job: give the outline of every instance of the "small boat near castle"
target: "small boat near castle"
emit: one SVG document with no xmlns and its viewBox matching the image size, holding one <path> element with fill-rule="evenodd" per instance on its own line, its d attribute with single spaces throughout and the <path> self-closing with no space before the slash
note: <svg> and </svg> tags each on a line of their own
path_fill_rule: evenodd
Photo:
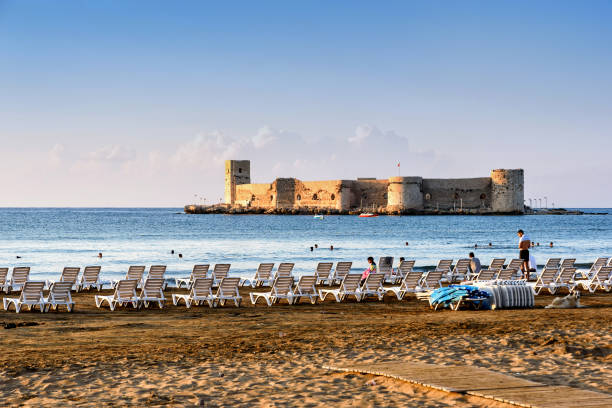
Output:
<svg viewBox="0 0 612 408">
<path fill-rule="evenodd" d="M 367 212 L 369 213 L 362 213 L 358 216 L 364 218 L 378 217 L 378 214 Z"/>
<path fill-rule="evenodd" d="M 320 214 L 316 214 L 312 217 L 315 219 L 324 219 L 324 215 Z"/>
</svg>

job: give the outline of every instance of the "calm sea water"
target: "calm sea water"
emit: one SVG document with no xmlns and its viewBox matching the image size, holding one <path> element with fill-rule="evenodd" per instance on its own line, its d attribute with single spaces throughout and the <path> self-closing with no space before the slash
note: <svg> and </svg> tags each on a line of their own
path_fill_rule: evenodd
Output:
<svg viewBox="0 0 612 408">
<path fill-rule="evenodd" d="M 417 261 L 416 266 L 426 267 L 435 265 L 438 259 L 466 257 L 472 249 L 484 264 L 494 257 L 517 257 L 517 229 L 522 228 L 541 246 L 532 250 L 539 265 L 551 257 L 576 257 L 579 264 L 591 263 L 597 256 L 612 256 L 612 215 L 554 216 L 421 216 L 363 218 L 352 216 L 330 216 L 320 221 L 310 216 L 285 216 L 255 215 L 239 216 L 182 214 L 182 209 L 22 209 L 0 209 L 0 266 L 30 266 L 33 279 L 57 278 L 64 266 L 102 265 L 103 279 L 123 277 L 129 265 L 167 264 L 169 277 L 188 276 L 194 263 L 232 263 L 231 274 L 250 278 L 260 262 L 296 262 L 296 274 L 312 273 L 318 261 L 353 260 L 356 271 L 365 268 L 367 256 L 403 256 Z M 312 252 L 308 249 L 315 244 L 320 246 Z M 602 211 L 612 213 L 610 209 L 594 210 L 585 211 Z M 99 252 L 103 252 L 103 258 L 96 257 Z M 547 247 L 552 240 L 554 248 Z"/>
</svg>

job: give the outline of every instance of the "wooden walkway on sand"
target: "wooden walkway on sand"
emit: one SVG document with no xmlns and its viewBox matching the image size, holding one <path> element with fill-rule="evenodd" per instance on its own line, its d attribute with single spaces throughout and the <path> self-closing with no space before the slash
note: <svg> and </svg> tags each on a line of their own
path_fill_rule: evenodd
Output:
<svg viewBox="0 0 612 408">
<path fill-rule="evenodd" d="M 330 370 L 378 375 L 397 379 L 440 390 L 478 396 L 524 407 L 555 408 L 579 407 L 583 408 L 598 407 L 612 407 L 612 395 L 562 386 L 551 386 L 495 372 L 482 368 L 471 366 L 446 366 L 404 362 L 389 362 L 387 363 L 374 363 L 337 366 L 323 366 Z"/>
</svg>

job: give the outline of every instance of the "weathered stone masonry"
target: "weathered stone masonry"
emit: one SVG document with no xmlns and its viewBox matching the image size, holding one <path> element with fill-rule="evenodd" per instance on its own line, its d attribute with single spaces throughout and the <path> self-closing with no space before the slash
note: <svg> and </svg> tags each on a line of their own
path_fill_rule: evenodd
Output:
<svg viewBox="0 0 612 408">
<path fill-rule="evenodd" d="M 225 167 L 225 201 L 233 207 L 271 209 L 287 209 L 304 208 L 347 211 L 359 208 L 373 208 L 378 211 L 393 212 L 413 212 L 458 211 L 476 213 L 524 213 L 524 173 L 522 169 L 499 169 L 491 171 L 491 177 L 455 179 L 425 179 L 421 177 L 393 177 L 383 180 L 370 179 L 315 181 L 304 181 L 293 178 L 277 178 L 273 183 L 259 184 L 250 184 L 250 160 L 227 160 Z"/>
</svg>

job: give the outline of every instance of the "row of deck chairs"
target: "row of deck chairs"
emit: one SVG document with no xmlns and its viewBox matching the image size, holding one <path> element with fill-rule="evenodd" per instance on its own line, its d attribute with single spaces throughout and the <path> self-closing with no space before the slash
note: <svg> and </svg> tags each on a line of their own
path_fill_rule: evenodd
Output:
<svg viewBox="0 0 612 408">
<path fill-rule="evenodd" d="M 80 280 L 78 278 L 80 271 L 80 267 L 65 267 L 62 272 L 58 281 L 44 281 L 44 287 L 50 288 L 53 283 L 63 282 L 71 284 L 71 288 L 79 290 L 96 287 L 99 291 L 102 285 L 99 279 L 101 266 L 86 266 Z M 0 268 L 0 289 L 5 291 L 5 293 L 22 289 L 25 283 L 29 281 L 30 267 L 14 267 L 10 279 L 8 275 L 9 268 Z"/>
<path fill-rule="evenodd" d="M 72 284 L 69 282 L 55 282 L 51 284 L 46 297 L 44 291 L 46 285 L 46 281 L 25 281 L 21 287 L 21 292 L 19 298 L 13 298 L 5 297 L 3 300 L 4 309 L 8 311 L 12 304 L 18 314 L 25 305 L 30 311 L 37 306 L 41 312 L 45 312 L 52 308 L 55 310 L 61 305 L 66 306 L 67 310 L 71 312 L 74 308 L 74 303 L 71 297 Z"/>
</svg>

